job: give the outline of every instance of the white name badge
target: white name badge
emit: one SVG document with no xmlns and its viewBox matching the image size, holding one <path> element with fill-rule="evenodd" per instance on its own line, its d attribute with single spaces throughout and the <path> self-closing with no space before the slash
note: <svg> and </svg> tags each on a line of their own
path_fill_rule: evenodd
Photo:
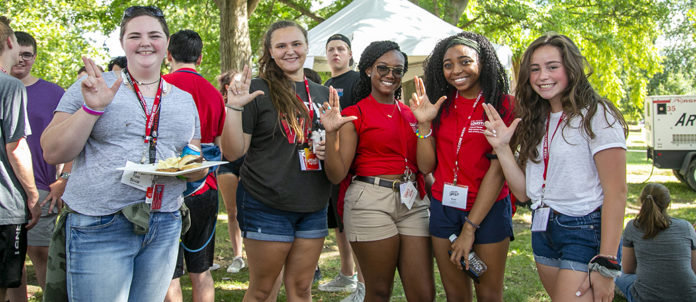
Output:
<svg viewBox="0 0 696 302">
<path fill-rule="evenodd" d="M 130 167 L 135 166 L 138 164 L 128 161 L 126 163 L 126 168 L 122 174 L 121 183 L 122 183 L 140 190 L 147 192 L 148 187 L 152 186 L 154 175 L 149 174 L 145 174 L 133 171 L 133 169 L 127 169 Z"/>
<path fill-rule="evenodd" d="M 400 189 L 401 201 L 409 210 L 411 209 L 414 202 L 418 196 L 418 192 L 413 182 L 410 181 L 405 183 L 400 184 Z"/>
<path fill-rule="evenodd" d="M 443 191 L 442 202 L 444 206 L 447 206 L 462 209 L 466 209 L 467 203 L 468 190 L 468 186 L 456 186 L 452 184 L 444 184 Z"/>
<path fill-rule="evenodd" d="M 551 208 L 547 207 L 540 207 L 535 210 L 534 211 L 532 224 L 531 229 L 532 232 L 541 232 L 546 231 Z"/>
</svg>

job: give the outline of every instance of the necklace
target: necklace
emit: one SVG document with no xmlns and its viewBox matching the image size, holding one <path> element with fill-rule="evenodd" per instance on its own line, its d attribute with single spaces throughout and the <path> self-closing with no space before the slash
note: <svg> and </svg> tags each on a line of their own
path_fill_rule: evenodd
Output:
<svg viewBox="0 0 696 302">
<path fill-rule="evenodd" d="M 152 82 L 146 83 L 145 82 L 141 82 L 137 80 L 134 79 L 137 84 L 141 86 L 151 85 L 159 82 L 160 81 L 159 77 L 158 79 Z"/>
</svg>

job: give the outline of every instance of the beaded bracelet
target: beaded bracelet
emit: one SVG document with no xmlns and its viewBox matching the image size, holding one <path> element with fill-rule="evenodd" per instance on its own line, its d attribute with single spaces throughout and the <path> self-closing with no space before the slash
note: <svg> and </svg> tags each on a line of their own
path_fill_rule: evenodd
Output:
<svg viewBox="0 0 696 302">
<path fill-rule="evenodd" d="M 466 216 L 464 216 L 465 222 L 469 223 L 471 225 L 476 229 L 479 229 L 480 227 L 481 226 L 477 224 L 472 221 Z"/>
<path fill-rule="evenodd" d="M 431 128 L 429 133 L 426 135 L 421 135 L 419 129 L 418 130 L 417 128 L 415 133 L 418 138 L 424 139 L 430 137 L 432 134 L 432 128 Z"/>
<path fill-rule="evenodd" d="M 103 115 L 105 111 L 101 111 L 92 109 L 85 104 L 87 103 L 83 103 L 82 108 L 85 112 L 91 115 L 99 116 Z"/>
</svg>

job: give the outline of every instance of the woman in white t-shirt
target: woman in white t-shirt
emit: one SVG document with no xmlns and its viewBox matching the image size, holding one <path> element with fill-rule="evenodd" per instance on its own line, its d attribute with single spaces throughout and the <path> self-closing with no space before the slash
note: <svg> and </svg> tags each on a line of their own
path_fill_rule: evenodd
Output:
<svg viewBox="0 0 696 302">
<path fill-rule="evenodd" d="M 626 124 L 621 114 L 611 102 L 597 94 L 589 83 L 585 70 L 590 68 L 576 45 L 566 36 L 550 33 L 537 39 L 528 47 L 521 62 L 517 85 L 515 110 L 518 117 L 508 128 L 492 106 L 484 104 L 488 118 L 485 135 L 497 154 L 510 188 L 518 200 L 533 200 L 532 245 L 539 276 L 547 292 L 555 301 L 611 301 L 614 291 L 613 278 L 621 271 L 616 259 L 621 234 L 627 190 L 625 179 L 626 158 L 625 151 Z"/>
</svg>

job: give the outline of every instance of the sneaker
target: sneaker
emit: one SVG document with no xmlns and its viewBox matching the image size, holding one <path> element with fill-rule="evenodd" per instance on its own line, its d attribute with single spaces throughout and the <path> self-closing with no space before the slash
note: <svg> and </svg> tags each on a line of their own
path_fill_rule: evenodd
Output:
<svg viewBox="0 0 696 302">
<path fill-rule="evenodd" d="M 237 273 L 247 266 L 244 260 L 241 256 L 239 256 L 233 258 L 232 263 L 228 266 L 227 271 L 229 273 Z"/>
<path fill-rule="evenodd" d="M 340 301 L 343 302 L 362 302 L 364 301 L 365 293 L 365 284 L 361 282 L 357 282 L 356 290 L 350 295 L 342 300 Z"/>
<path fill-rule="evenodd" d="M 357 284 L 357 275 L 350 276 L 346 276 L 339 272 L 339 273 L 335 278 L 328 282 L 318 286 L 319 291 L 330 292 L 352 292 L 356 290 Z"/>
<path fill-rule="evenodd" d="M 313 284 L 318 282 L 322 278 L 322 274 L 320 269 L 317 265 L 317 267 L 314 273 L 313 280 Z"/>
<path fill-rule="evenodd" d="M 216 270 L 220 268 L 220 265 L 216 263 L 213 263 L 209 269 L 211 271 L 212 271 Z"/>
</svg>

